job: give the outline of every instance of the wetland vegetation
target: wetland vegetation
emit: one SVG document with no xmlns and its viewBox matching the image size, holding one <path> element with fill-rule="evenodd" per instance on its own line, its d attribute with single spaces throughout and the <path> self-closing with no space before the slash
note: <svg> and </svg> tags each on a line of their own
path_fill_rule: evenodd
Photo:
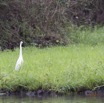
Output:
<svg viewBox="0 0 104 103">
<path fill-rule="evenodd" d="M 104 11 L 103 7 L 104 1 L 102 0 L 90 0 L 92 1 L 84 0 L 76 0 L 78 1 L 72 0 L 52 0 L 48 3 L 47 0 L 5 0 L 1 0 L 0 3 L 0 62 L 0 95 L 6 91 L 12 92 L 24 90 L 25 91 L 38 91 L 38 93 L 45 91 L 52 91 L 60 93 L 70 93 L 70 91 L 78 92 L 82 90 L 91 89 L 91 90 L 96 87 L 103 86 L 104 84 Z M 24 63 L 19 71 L 14 70 L 15 66 L 19 53 L 19 43 L 21 40 L 24 42 L 23 53 Z"/>
<path fill-rule="evenodd" d="M 98 45 L 94 46 L 81 44 L 72 44 L 74 45 L 62 46 L 53 47 L 42 49 L 41 49 L 33 47 L 27 47 L 23 48 L 23 54 L 24 62 L 19 72 L 14 70 L 16 61 L 18 56 L 19 49 L 18 48 L 14 51 L 7 50 L 3 52 L 0 52 L 0 88 L 2 88 L 15 91 L 18 87 L 22 87 L 29 90 L 36 90 L 40 88 L 46 90 L 50 90 L 54 91 L 63 92 L 65 93 L 73 89 L 75 91 L 76 91 L 83 88 L 91 89 L 97 86 L 102 85 L 103 85 L 104 81 L 104 45 Z"/>
</svg>

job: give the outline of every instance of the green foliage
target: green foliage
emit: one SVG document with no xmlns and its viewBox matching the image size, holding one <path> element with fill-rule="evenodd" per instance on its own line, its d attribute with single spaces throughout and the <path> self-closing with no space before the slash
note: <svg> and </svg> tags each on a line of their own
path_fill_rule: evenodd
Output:
<svg viewBox="0 0 104 103">
<path fill-rule="evenodd" d="M 104 27 L 101 27 L 97 26 L 93 28 L 91 27 L 79 26 L 81 27 L 74 26 L 73 25 L 66 27 L 66 29 L 67 33 L 66 31 L 67 34 L 66 35 L 70 38 L 72 43 L 77 43 L 88 44 L 92 45 L 103 44 L 104 43 L 103 39 L 104 41 Z"/>
<path fill-rule="evenodd" d="M 19 48 L 18 50 L 17 48 L 15 52 L 8 51 L 0 52 L 0 88 L 3 88 L 11 90 L 15 90 L 20 86 L 27 89 L 32 90 L 36 90 L 41 87 L 43 89 L 48 90 L 52 90 L 62 92 L 66 92 L 72 89 L 76 90 L 80 88 L 92 88 L 96 86 L 101 85 L 104 83 L 104 63 L 103 65 L 104 60 L 104 56 L 103 50 L 104 52 L 104 46 L 102 45 L 91 46 L 89 45 L 85 45 L 79 44 L 81 45 L 72 45 L 65 47 L 61 47 L 61 46 L 50 48 L 40 49 L 31 47 L 27 47 L 23 48 L 23 51 L 24 63 L 21 68 L 20 71 L 15 71 L 14 69 L 16 61 L 18 57 Z"/>
</svg>

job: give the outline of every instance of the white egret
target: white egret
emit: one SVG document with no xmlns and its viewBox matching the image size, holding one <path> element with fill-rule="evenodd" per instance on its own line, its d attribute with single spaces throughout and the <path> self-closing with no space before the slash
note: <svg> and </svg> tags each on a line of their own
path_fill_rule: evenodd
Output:
<svg viewBox="0 0 104 103">
<path fill-rule="evenodd" d="M 19 57 L 16 63 L 15 70 L 19 70 L 23 62 L 22 50 L 22 46 L 23 42 L 21 40 L 20 45 L 20 52 Z"/>
</svg>

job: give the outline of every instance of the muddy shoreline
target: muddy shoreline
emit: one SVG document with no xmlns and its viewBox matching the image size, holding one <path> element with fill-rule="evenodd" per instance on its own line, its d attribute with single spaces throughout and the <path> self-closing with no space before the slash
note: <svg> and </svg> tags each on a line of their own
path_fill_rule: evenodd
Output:
<svg viewBox="0 0 104 103">
<path fill-rule="evenodd" d="M 36 96 L 40 97 L 41 96 L 59 96 L 64 95 L 75 94 L 89 96 L 104 96 L 104 84 L 103 86 L 99 86 L 94 88 L 94 89 L 91 90 L 87 89 L 81 89 L 75 92 L 76 91 L 72 91 L 74 90 L 67 92 L 69 91 L 65 92 L 61 92 L 49 90 L 37 89 L 39 90 L 27 90 L 23 88 L 18 88 L 17 90 L 13 91 L 4 89 L 0 89 L 0 96 L 8 96 L 13 95 L 28 96 L 32 97 Z"/>
<path fill-rule="evenodd" d="M 27 96 L 33 97 L 36 96 L 40 97 L 41 96 L 54 96 L 63 95 L 66 93 L 61 93 L 53 91 L 40 89 L 36 91 L 37 90 L 20 90 L 12 91 L 8 90 L 0 89 L 0 96 L 7 96 L 14 95 Z"/>
</svg>

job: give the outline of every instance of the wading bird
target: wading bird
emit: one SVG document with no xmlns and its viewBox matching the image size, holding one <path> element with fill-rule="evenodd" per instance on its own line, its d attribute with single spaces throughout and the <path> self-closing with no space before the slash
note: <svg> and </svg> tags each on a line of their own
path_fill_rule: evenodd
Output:
<svg viewBox="0 0 104 103">
<path fill-rule="evenodd" d="M 22 50 L 22 46 L 23 42 L 21 40 L 20 45 L 20 52 L 19 57 L 16 63 L 15 70 L 19 70 L 23 62 Z"/>
</svg>

